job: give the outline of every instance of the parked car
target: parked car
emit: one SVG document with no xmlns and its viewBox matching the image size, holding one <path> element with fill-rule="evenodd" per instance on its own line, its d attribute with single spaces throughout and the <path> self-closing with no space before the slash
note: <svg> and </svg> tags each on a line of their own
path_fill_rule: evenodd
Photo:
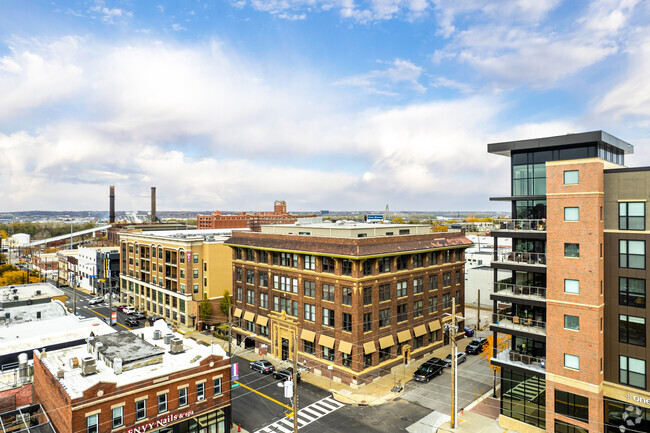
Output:
<svg viewBox="0 0 650 433">
<path fill-rule="evenodd" d="M 475 333 L 476 332 L 472 329 L 468 327 L 464 327 L 464 332 L 466 337 L 473 337 Z"/>
<path fill-rule="evenodd" d="M 123 311 L 125 307 L 126 309 L 127 305 L 120 305 L 116 307 L 117 311 Z"/>
<path fill-rule="evenodd" d="M 293 370 L 292 366 L 287 368 L 281 369 L 274 372 L 273 373 L 273 377 L 276 379 L 284 381 L 291 379 L 293 375 Z M 297 382 L 301 382 L 301 377 L 300 372 L 298 372 L 297 377 Z"/>
<path fill-rule="evenodd" d="M 138 320 L 142 320 L 146 319 L 146 315 L 144 313 L 140 312 L 136 312 L 133 316 L 133 318 Z"/>
<path fill-rule="evenodd" d="M 122 312 L 126 314 L 131 315 L 136 313 L 136 309 L 135 308 L 131 306 L 128 306 L 124 308 L 123 307 Z"/>
<path fill-rule="evenodd" d="M 158 319 L 162 320 L 162 317 L 155 316 L 151 316 L 147 318 L 147 319 L 150 325 L 153 325 Z"/>
<path fill-rule="evenodd" d="M 434 377 L 442 374 L 444 370 L 445 366 L 444 362 L 440 358 L 434 357 L 427 361 L 423 364 L 415 371 L 414 376 L 414 380 L 427 383 Z"/>
<path fill-rule="evenodd" d="M 483 352 L 487 348 L 488 342 L 487 338 L 477 337 L 472 340 L 466 348 L 466 353 L 468 354 L 477 355 Z"/>
<path fill-rule="evenodd" d="M 457 358 L 456 356 L 457 364 L 461 364 L 467 360 L 466 353 L 464 352 L 457 352 Z M 451 367 L 452 361 L 452 356 L 450 353 L 443 361 L 445 365 L 445 367 Z"/>
<path fill-rule="evenodd" d="M 98 304 L 103 302 L 104 300 L 104 298 L 100 296 L 96 297 L 94 297 L 89 300 L 88 303 L 90 305 Z"/>
<path fill-rule="evenodd" d="M 259 371 L 264 374 L 268 374 L 274 372 L 275 368 L 271 362 L 264 360 L 261 360 L 257 361 L 253 361 L 249 364 L 249 368 L 253 370 Z"/>
<path fill-rule="evenodd" d="M 139 326 L 139 321 L 136 319 L 133 318 L 129 318 L 125 320 L 126 325 L 130 326 L 135 327 Z"/>
</svg>

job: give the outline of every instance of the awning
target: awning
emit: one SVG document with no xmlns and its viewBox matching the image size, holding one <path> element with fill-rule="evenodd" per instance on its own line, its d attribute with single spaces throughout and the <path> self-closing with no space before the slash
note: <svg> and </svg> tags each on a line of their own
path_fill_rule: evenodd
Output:
<svg viewBox="0 0 650 433">
<path fill-rule="evenodd" d="M 255 317 L 255 314 L 252 312 L 245 312 L 244 316 L 244 320 L 246 321 L 253 322 Z"/>
<path fill-rule="evenodd" d="M 256 323 L 261 326 L 265 326 L 266 327 L 268 323 L 268 317 L 266 317 L 258 315 Z"/>
<path fill-rule="evenodd" d="M 346 354 L 351 354 L 352 347 L 352 343 L 341 341 L 339 344 L 339 351 Z"/>
<path fill-rule="evenodd" d="M 375 344 L 373 341 L 369 341 L 371 342 L 364 343 L 363 348 L 364 346 L 364 353 L 367 355 L 374 353 L 376 350 Z"/>
<path fill-rule="evenodd" d="M 236 308 L 234 313 L 234 317 L 238 317 L 237 318 L 241 317 L 242 313 L 242 310 L 238 308 Z"/>
<path fill-rule="evenodd" d="M 426 334 L 426 326 L 424 325 L 420 325 L 414 328 L 414 333 L 416 337 L 422 336 L 422 335 Z"/>
<path fill-rule="evenodd" d="M 441 327 L 440 320 L 435 320 L 429 323 L 429 328 L 431 332 L 441 329 Z"/>
<path fill-rule="evenodd" d="M 398 332 L 397 336 L 399 344 L 400 343 L 410 340 L 411 339 L 411 335 L 409 330 L 403 330 L 405 331 Z"/>
<path fill-rule="evenodd" d="M 394 339 L 392 335 L 388 335 L 390 336 L 383 337 L 379 339 L 379 343 L 380 349 L 384 349 L 390 347 L 394 345 Z"/>
<path fill-rule="evenodd" d="M 301 335 L 301 339 L 311 342 L 314 342 L 315 338 L 315 332 L 305 329 L 303 329 Z"/>
<path fill-rule="evenodd" d="M 322 334 L 319 338 L 319 345 L 332 349 L 334 348 L 335 340 L 333 337 L 326 336 Z"/>
</svg>

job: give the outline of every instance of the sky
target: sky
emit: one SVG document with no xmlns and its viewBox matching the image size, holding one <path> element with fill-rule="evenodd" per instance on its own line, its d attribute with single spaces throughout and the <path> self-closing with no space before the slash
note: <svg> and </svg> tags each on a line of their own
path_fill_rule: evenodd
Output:
<svg viewBox="0 0 650 433">
<path fill-rule="evenodd" d="M 628 166 L 650 166 L 650 2 L 639 0 L 240 0 L 137 1 L 133 0 L 37 1 L 0 1 L 0 211 L 41 210 L 108 210 L 109 185 L 115 185 L 117 210 L 147 210 L 151 186 L 157 187 L 158 210 L 272 210 L 273 200 L 287 200 L 288 211 L 345 210 L 390 210 L 461 211 L 507 210 L 507 204 L 488 199 L 509 194 L 509 159 L 487 153 L 487 143 L 566 134 L 602 129 L 634 145 L 636 152 L 625 159 Z"/>
</svg>

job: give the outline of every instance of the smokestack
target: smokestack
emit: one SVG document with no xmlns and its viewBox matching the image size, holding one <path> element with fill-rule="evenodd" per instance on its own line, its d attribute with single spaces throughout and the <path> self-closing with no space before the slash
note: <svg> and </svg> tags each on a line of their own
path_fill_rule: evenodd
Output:
<svg viewBox="0 0 650 433">
<path fill-rule="evenodd" d="M 109 201 L 109 223 L 115 223 L 115 188 L 114 186 L 110 186 Z"/>
<path fill-rule="evenodd" d="M 155 222 L 157 221 L 156 214 L 156 187 L 151 187 L 151 222 Z"/>
</svg>

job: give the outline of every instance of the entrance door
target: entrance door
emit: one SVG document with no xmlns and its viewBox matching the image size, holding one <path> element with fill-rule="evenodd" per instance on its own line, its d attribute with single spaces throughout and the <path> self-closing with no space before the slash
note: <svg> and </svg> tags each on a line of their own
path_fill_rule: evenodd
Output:
<svg viewBox="0 0 650 433">
<path fill-rule="evenodd" d="M 281 357 L 282 360 L 287 360 L 289 356 L 289 340 L 284 338 L 282 338 Z"/>
</svg>

